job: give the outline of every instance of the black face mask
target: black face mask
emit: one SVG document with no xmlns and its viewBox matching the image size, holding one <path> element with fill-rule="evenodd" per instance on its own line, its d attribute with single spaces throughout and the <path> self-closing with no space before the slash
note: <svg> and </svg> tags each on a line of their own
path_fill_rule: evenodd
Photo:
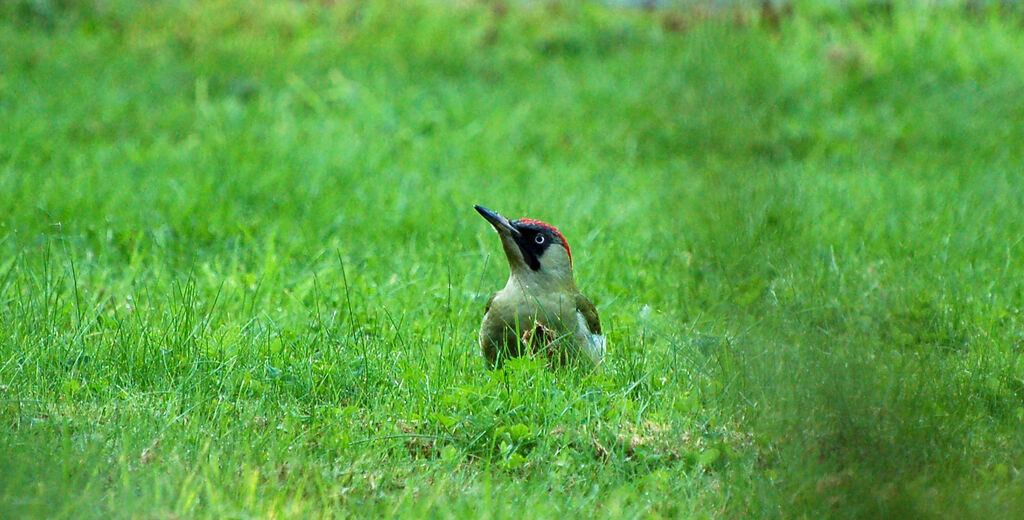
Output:
<svg viewBox="0 0 1024 520">
<path fill-rule="evenodd" d="M 553 242 L 557 240 L 550 231 L 542 227 L 531 224 L 523 224 L 518 221 L 515 221 L 511 224 L 520 232 L 514 239 L 521 252 L 525 262 L 533 271 L 537 271 L 541 268 L 540 259 Z"/>
</svg>

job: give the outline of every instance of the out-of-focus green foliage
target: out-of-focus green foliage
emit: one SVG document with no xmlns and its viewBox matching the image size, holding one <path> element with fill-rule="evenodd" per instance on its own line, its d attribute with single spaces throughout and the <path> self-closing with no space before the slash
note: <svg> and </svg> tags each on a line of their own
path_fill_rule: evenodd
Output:
<svg viewBox="0 0 1024 520">
<path fill-rule="evenodd" d="M 0 476 L 0 517 L 243 516 L 865 518 L 1007 518 L 1024 509 L 1024 322 L 1024 188 L 1024 34 L 1019 11 L 993 4 L 813 3 L 763 10 L 754 5 L 638 10 L 571 2 L 24 1 L 0 3 Z M 609 337 L 609 358 L 600 371 L 551 370 L 530 359 L 488 373 L 477 352 L 476 331 L 486 299 L 508 276 L 498 242 L 473 203 L 557 224 L 572 245 L 579 286 L 596 301 Z"/>
</svg>

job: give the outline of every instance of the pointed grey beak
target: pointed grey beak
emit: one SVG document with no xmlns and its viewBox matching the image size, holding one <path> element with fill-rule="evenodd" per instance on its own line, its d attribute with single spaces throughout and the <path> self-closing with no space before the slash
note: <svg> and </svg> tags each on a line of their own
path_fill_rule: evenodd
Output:
<svg viewBox="0 0 1024 520">
<path fill-rule="evenodd" d="M 519 236 L 520 232 L 515 228 L 507 218 L 497 213 L 478 205 L 474 205 L 475 209 L 501 234 L 506 231 L 510 236 L 515 237 Z"/>
</svg>

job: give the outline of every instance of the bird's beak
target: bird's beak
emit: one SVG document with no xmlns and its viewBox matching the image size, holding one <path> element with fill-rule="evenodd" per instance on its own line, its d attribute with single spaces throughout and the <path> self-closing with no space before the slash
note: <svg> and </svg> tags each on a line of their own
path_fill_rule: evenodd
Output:
<svg viewBox="0 0 1024 520">
<path fill-rule="evenodd" d="M 511 267 L 515 271 L 518 266 L 527 267 L 534 271 L 540 270 L 541 265 L 539 259 L 529 248 L 526 238 L 522 234 L 506 217 L 476 204 L 475 209 L 495 228 L 501 239 L 504 251 Z"/>
<path fill-rule="evenodd" d="M 474 205 L 475 209 L 497 230 L 500 235 L 507 235 L 514 238 L 519 236 L 520 232 L 515 228 L 507 218 L 495 212 L 478 205 Z"/>
</svg>

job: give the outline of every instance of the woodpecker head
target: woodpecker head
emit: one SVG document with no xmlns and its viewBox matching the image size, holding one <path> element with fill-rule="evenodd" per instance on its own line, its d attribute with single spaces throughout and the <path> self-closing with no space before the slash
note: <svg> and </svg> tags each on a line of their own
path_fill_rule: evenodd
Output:
<svg viewBox="0 0 1024 520">
<path fill-rule="evenodd" d="M 501 240 L 513 276 L 523 281 L 546 285 L 557 283 L 573 283 L 571 251 L 565 238 L 555 227 L 541 221 L 525 218 L 514 221 L 476 204 L 475 209 L 495 228 Z"/>
</svg>

